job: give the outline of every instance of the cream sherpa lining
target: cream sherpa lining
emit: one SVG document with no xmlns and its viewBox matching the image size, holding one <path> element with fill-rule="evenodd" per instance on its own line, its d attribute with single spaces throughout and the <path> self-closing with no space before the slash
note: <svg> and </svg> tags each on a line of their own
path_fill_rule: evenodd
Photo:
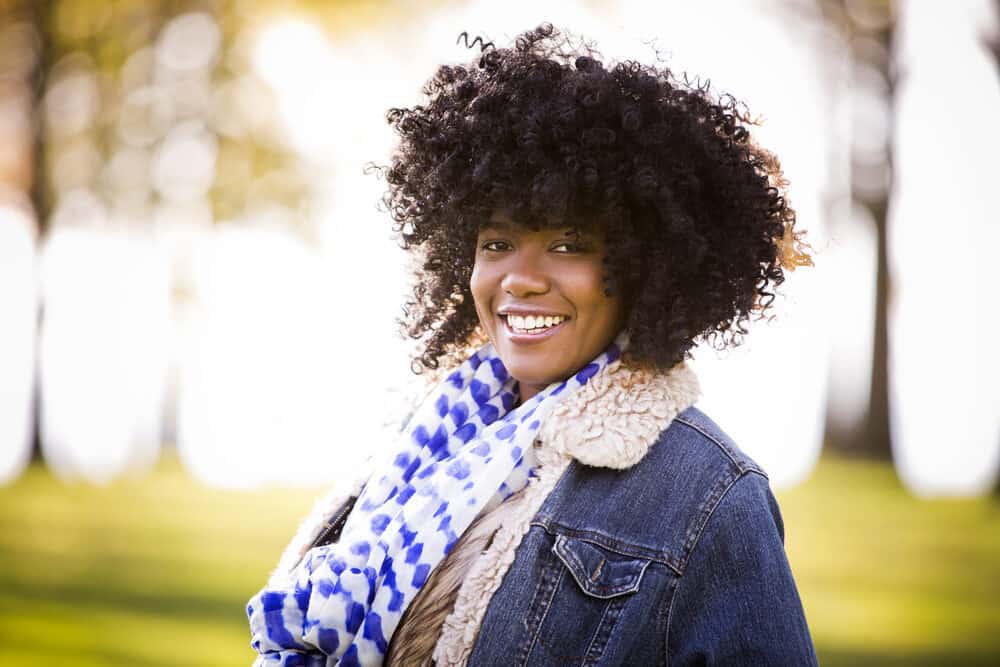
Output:
<svg viewBox="0 0 1000 667">
<path fill-rule="evenodd" d="M 518 507 L 511 508 L 509 521 L 498 529 L 490 546 L 472 566 L 459 591 L 454 608 L 445 620 L 432 657 L 438 667 L 466 666 L 487 608 L 515 557 L 515 551 L 545 499 L 553 489 L 573 458 L 590 466 L 625 469 L 639 462 L 676 415 L 694 403 L 701 393 L 695 374 L 684 364 L 676 365 L 668 374 L 658 374 L 648 370 L 628 368 L 619 363 L 611 366 L 557 406 L 544 424 L 536 445 L 540 465 L 522 496 Z"/>
</svg>

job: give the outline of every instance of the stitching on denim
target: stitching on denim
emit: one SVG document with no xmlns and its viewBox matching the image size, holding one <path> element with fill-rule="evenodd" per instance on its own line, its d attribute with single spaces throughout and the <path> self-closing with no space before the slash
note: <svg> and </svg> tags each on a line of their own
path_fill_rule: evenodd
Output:
<svg viewBox="0 0 1000 667">
<path fill-rule="evenodd" d="M 584 541 L 622 556 L 639 559 L 645 559 L 663 564 L 680 574 L 679 566 L 667 553 L 614 540 L 599 532 L 580 530 L 568 527 L 549 519 L 531 521 L 531 525 L 539 527 L 554 536 L 563 535 Z"/>
<path fill-rule="evenodd" d="M 712 487 L 709 494 L 698 506 L 697 513 L 686 529 L 682 555 L 682 574 L 686 567 L 691 554 L 695 549 L 705 528 L 719 504 L 735 482 L 747 473 L 737 472 L 718 478 Z"/>
<path fill-rule="evenodd" d="M 730 481 L 701 524 L 694 542 L 690 549 L 685 549 L 684 564 L 684 571 L 686 571 L 689 559 L 700 542 L 701 537 L 707 525 L 724 498 L 737 482 L 744 477 L 747 473 L 742 473 Z M 684 580 L 683 573 L 678 579 L 672 596 L 668 612 L 667 625 L 667 629 L 664 647 L 667 662 L 669 663 L 669 633 L 672 616 L 673 606 Z M 747 472 L 758 472 L 753 470 Z"/>
<path fill-rule="evenodd" d="M 594 649 L 594 645 L 600 636 L 605 623 L 605 619 L 614 599 L 608 599 L 603 611 L 597 627 L 594 634 L 591 639 L 585 652 L 581 667 L 585 667 L 589 664 L 593 662 L 603 654 L 603 649 L 601 649 L 599 654 L 592 660 L 591 653 Z"/>
<path fill-rule="evenodd" d="M 553 546 L 553 550 L 557 556 L 566 566 L 573 578 L 582 590 L 586 593 L 589 591 L 586 585 L 580 581 L 577 575 L 577 570 L 584 572 L 586 569 L 575 553 L 563 546 L 565 541 L 563 535 L 556 535 Z"/>
<path fill-rule="evenodd" d="M 680 577 L 676 577 L 674 584 L 673 589 L 670 595 L 670 600 L 667 611 L 666 626 L 664 632 L 663 655 L 664 653 L 664 667 L 669 667 L 670 659 L 669 648 L 670 634 L 673 606 L 676 599 L 680 581 Z"/>
<path fill-rule="evenodd" d="M 738 475 L 727 484 L 726 487 L 702 521 L 693 544 L 686 550 L 684 558 L 684 570 L 686 571 L 687 564 L 692 554 L 700 543 L 700 540 L 707 526 L 717 509 L 733 487 L 742 479 L 747 475 L 757 473 L 753 470 L 750 470 L 745 473 Z M 681 578 L 683 581 L 683 573 Z"/>
<path fill-rule="evenodd" d="M 742 462 L 735 457 L 730 447 L 705 430 L 699 425 L 691 422 L 677 415 L 673 421 L 683 424 L 696 431 L 708 439 L 721 449 L 731 461 L 739 469 L 741 474 L 748 472 L 756 472 L 767 477 L 767 473 L 757 465 L 753 465 L 748 462 Z"/>
<path fill-rule="evenodd" d="M 674 599 L 678 577 L 674 577 L 670 580 L 666 581 L 662 595 L 670 595 L 670 601 L 665 614 L 661 604 L 657 604 L 657 628 L 662 629 L 664 640 L 660 657 L 663 659 L 657 663 L 657 667 L 668 667 L 669 661 L 668 645 L 669 641 L 669 630 Z"/>
<path fill-rule="evenodd" d="M 541 525 L 544 529 L 547 526 L 539 522 L 539 516 L 541 521 L 549 522 L 549 512 L 546 508 L 549 503 L 552 502 L 560 488 L 564 485 L 570 476 L 570 469 L 577 465 L 577 461 L 571 458 L 562 471 L 552 487 L 546 494 L 534 515 L 530 523 L 532 525 Z"/>
<path fill-rule="evenodd" d="M 522 620 L 525 630 L 526 636 L 516 663 L 523 665 L 527 664 L 532 648 L 537 638 L 540 623 L 536 624 L 534 618 L 537 614 L 536 603 L 544 594 L 545 587 L 549 584 L 549 572 L 551 568 L 547 567 L 543 561 L 541 575 L 536 583 L 534 592 L 529 603 L 528 613 Z M 481 623 L 486 621 L 484 617 Z"/>
<path fill-rule="evenodd" d="M 545 603 L 540 618 L 537 619 L 537 625 L 532 633 L 533 635 L 525 653 L 523 665 L 527 664 L 533 650 L 538 641 L 541 634 L 541 629 L 554 600 L 555 594 L 558 590 L 565 575 L 565 569 L 556 557 L 555 570 L 555 580 L 548 592 L 548 599 Z"/>
<path fill-rule="evenodd" d="M 609 598 L 605 606 L 596 630 L 586 650 L 581 667 L 597 663 L 603 655 L 608 643 L 611 634 L 617 622 L 625 603 L 625 598 Z M 613 616 L 608 620 L 608 612 L 613 610 Z M 591 651 L 596 651 L 596 655 L 591 656 Z M 595 641 L 599 643 L 595 647 Z"/>
<path fill-rule="evenodd" d="M 607 585 L 597 584 L 595 579 L 590 576 L 586 577 L 590 585 L 586 585 L 577 575 L 577 569 L 582 576 L 588 569 L 572 550 L 565 546 L 567 536 L 562 534 L 556 534 L 553 550 L 562 561 L 584 593 L 593 597 L 602 598 L 616 597 L 639 590 L 640 583 L 651 560 L 646 558 L 636 558 L 641 562 L 637 576 L 633 572 L 610 580 Z M 601 568 L 605 562 L 602 557 L 601 564 L 595 574 L 599 573 Z M 634 559 L 635 557 L 621 553 Z"/>
</svg>

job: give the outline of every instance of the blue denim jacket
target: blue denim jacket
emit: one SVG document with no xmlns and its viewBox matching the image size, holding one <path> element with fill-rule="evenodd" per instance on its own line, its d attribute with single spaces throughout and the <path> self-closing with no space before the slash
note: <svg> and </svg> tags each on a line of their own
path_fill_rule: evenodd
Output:
<svg viewBox="0 0 1000 667">
<path fill-rule="evenodd" d="M 815 665 L 817 661 L 800 600 L 783 547 L 783 521 L 763 470 L 743 452 L 701 411 L 692 406 L 679 414 L 641 461 L 626 470 L 590 467 L 574 461 L 545 501 L 516 552 L 515 560 L 489 605 L 468 665 Z"/>
</svg>

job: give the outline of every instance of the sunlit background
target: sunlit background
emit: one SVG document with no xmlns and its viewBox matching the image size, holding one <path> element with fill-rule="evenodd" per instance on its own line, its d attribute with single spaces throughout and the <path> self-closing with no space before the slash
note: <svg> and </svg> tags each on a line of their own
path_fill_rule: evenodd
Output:
<svg viewBox="0 0 1000 667">
<path fill-rule="evenodd" d="M 0 0 L 0 664 L 227 665 L 251 660 L 242 611 L 316 493 L 383 446 L 421 387 L 395 323 L 408 282 L 407 264 L 377 203 L 386 186 L 369 165 L 386 163 L 394 145 L 385 110 L 421 102 L 421 87 L 440 63 L 470 60 L 458 33 L 481 34 L 501 45 L 543 21 L 595 40 L 606 61 L 631 58 L 710 78 L 715 91 L 733 93 L 763 120 L 757 139 L 780 156 L 798 218 L 816 252 L 816 266 L 788 274 L 773 321 L 756 323 L 742 348 L 723 354 L 699 347 L 694 361 L 705 395 L 699 405 L 768 471 L 785 515 L 788 551 L 823 665 L 1000 664 L 1000 187 L 1000 1 L 849 0 L 458 2 L 275 0 Z"/>
</svg>

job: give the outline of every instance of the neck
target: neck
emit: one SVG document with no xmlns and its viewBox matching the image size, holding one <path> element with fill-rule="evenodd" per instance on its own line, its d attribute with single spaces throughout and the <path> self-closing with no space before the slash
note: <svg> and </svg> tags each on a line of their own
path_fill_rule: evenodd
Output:
<svg viewBox="0 0 1000 667">
<path fill-rule="evenodd" d="M 522 404 L 530 399 L 544 389 L 545 385 L 528 384 L 523 382 L 518 382 L 519 392 L 519 398 L 518 405 Z"/>
</svg>

